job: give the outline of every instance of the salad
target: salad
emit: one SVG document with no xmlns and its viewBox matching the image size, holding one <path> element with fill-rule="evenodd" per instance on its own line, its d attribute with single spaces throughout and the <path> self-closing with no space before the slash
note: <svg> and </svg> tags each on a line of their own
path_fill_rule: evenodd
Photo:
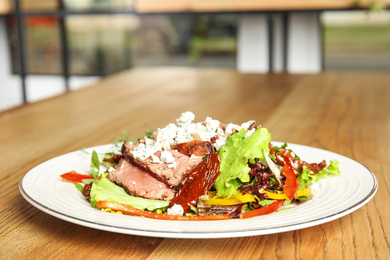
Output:
<svg viewBox="0 0 390 260">
<path fill-rule="evenodd" d="M 242 124 L 224 124 L 208 116 L 203 122 L 194 123 L 195 115 L 191 112 L 184 112 L 175 122 L 154 131 L 147 131 L 144 137 L 135 140 L 125 139 L 120 142 L 120 151 L 99 155 L 93 150 L 90 163 L 91 174 L 82 174 L 72 171 L 60 175 L 64 180 L 72 182 L 94 208 L 113 213 L 121 213 L 157 219 L 174 220 L 214 220 L 238 218 L 244 219 L 271 213 L 292 207 L 312 198 L 315 193 L 313 187 L 318 180 L 329 176 L 340 175 L 339 162 L 335 160 L 312 163 L 305 162 L 286 145 L 272 146 L 270 131 L 251 120 Z"/>
</svg>

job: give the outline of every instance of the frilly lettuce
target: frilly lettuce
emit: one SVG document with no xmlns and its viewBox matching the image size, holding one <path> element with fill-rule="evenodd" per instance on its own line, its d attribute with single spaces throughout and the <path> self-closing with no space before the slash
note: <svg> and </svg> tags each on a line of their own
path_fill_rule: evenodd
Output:
<svg viewBox="0 0 390 260">
<path fill-rule="evenodd" d="M 238 132 L 227 138 L 226 145 L 220 149 L 219 154 L 221 157 L 220 174 L 215 183 L 215 187 L 217 191 L 217 196 L 221 196 L 227 198 L 237 193 L 238 183 L 237 178 L 242 182 L 247 182 L 250 180 L 249 173 L 250 169 L 247 162 L 255 163 L 255 159 L 259 159 L 260 161 L 265 162 L 264 152 L 269 153 L 269 145 L 271 138 L 271 136 L 267 129 L 259 127 L 253 134 L 245 138 L 245 134 L 249 131 L 242 129 Z"/>
<path fill-rule="evenodd" d="M 152 211 L 156 209 L 167 207 L 169 205 L 169 201 L 157 200 L 146 199 L 133 196 L 129 195 L 123 188 L 116 185 L 109 180 L 103 175 L 101 179 L 94 180 L 91 190 L 90 195 L 90 201 L 92 206 L 95 207 L 98 201 L 110 201 L 130 205 L 138 209 L 146 209 Z"/>
<path fill-rule="evenodd" d="M 303 166 L 303 169 L 301 175 L 297 178 L 302 186 L 303 188 L 303 185 L 307 187 L 311 186 L 313 182 L 317 182 L 319 180 L 328 176 L 342 175 L 339 169 L 339 162 L 336 160 L 330 160 L 330 165 L 326 168 L 320 171 L 316 174 L 313 174 L 313 172 L 309 170 L 308 170 L 306 166 Z"/>
</svg>

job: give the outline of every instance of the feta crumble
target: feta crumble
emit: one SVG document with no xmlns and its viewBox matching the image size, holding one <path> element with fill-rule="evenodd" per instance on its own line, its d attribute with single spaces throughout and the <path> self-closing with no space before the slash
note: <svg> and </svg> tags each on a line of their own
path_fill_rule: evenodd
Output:
<svg viewBox="0 0 390 260">
<path fill-rule="evenodd" d="M 240 125 L 234 124 L 228 124 L 225 129 L 221 128 L 221 124 L 220 121 L 207 117 L 204 122 L 194 123 L 195 115 L 189 111 L 181 114 L 181 116 L 176 120 L 176 124 L 172 123 L 169 124 L 163 128 L 159 129 L 156 140 L 145 137 L 145 144 L 139 144 L 133 151 L 133 156 L 138 160 L 143 161 L 152 155 L 152 163 L 173 163 L 174 159 L 172 155 L 168 150 L 173 146 L 181 143 L 185 143 L 193 140 L 210 141 L 214 136 L 220 136 L 213 145 L 218 150 L 226 144 L 226 136 L 231 135 L 243 128 L 247 130 L 256 122 L 253 120 L 246 122 Z M 153 154 L 158 151 L 162 151 L 161 157 L 159 158 Z M 246 137 L 250 136 L 256 129 L 251 129 L 246 135 Z M 175 165 L 171 165 L 171 167 L 175 167 Z"/>
<path fill-rule="evenodd" d="M 180 119 L 179 117 L 176 121 L 176 125 L 180 127 L 186 126 L 192 124 L 190 123 L 194 120 L 195 116 L 192 112 L 188 111 L 186 112 L 181 114 Z"/>
<path fill-rule="evenodd" d="M 312 182 L 311 189 L 311 195 L 314 197 L 315 196 L 320 192 L 321 188 L 319 183 L 314 182 L 313 184 Z"/>
<path fill-rule="evenodd" d="M 143 144 L 140 144 L 134 148 L 132 152 L 133 156 L 138 160 L 142 161 L 146 159 L 155 153 L 157 150 L 155 149 L 151 146 Z"/>
<path fill-rule="evenodd" d="M 173 169 L 175 169 L 177 167 L 177 163 L 175 162 L 168 164 L 168 168 Z"/>
<path fill-rule="evenodd" d="M 211 117 L 207 117 L 205 121 L 206 129 L 211 132 L 216 132 L 217 130 L 220 126 L 220 122 L 217 120 L 212 119 Z"/>
<path fill-rule="evenodd" d="M 167 151 L 166 152 L 165 150 L 161 152 L 160 160 L 163 162 L 168 163 L 173 163 L 175 160 L 171 152 Z"/>
<path fill-rule="evenodd" d="M 165 127 L 161 129 L 158 130 L 158 133 L 156 142 L 160 143 L 162 148 L 165 149 L 169 149 L 170 147 L 170 145 L 175 143 L 174 140 L 177 135 L 177 133 L 178 129 L 176 125 L 172 123 L 170 123 Z"/>
<path fill-rule="evenodd" d="M 159 157 L 153 154 L 151 155 L 152 161 L 152 163 L 162 163 Z"/>
<path fill-rule="evenodd" d="M 177 204 L 174 205 L 170 208 L 167 209 L 167 214 L 170 215 L 175 215 L 182 216 L 184 214 L 184 210 L 182 206 Z"/>
<path fill-rule="evenodd" d="M 241 128 L 241 126 L 231 123 L 230 123 L 226 126 L 225 133 L 229 135 L 230 135 L 234 133 L 236 131 L 234 130 L 239 131 Z"/>
<path fill-rule="evenodd" d="M 221 137 L 217 139 L 216 140 L 214 144 L 215 149 L 218 150 L 226 145 L 226 137 Z"/>
<path fill-rule="evenodd" d="M 249 127 L 255 123 L 255 121 L 253 120 L 251 120 L 247 122 L 242 124 L 241 127 L 242 128 L 246 129 L 247 131 Z"/>
</svg>

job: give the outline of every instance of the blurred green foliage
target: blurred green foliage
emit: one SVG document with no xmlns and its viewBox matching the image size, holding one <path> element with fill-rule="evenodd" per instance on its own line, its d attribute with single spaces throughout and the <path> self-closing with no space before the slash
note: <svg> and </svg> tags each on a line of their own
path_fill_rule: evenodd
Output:
<svg viewBox="0 0 390 260">
<path fill-rule="evenodd" d="M 352 26 L 327 26 L 324 31 L 324 43 L 328 51 L 340 51 L 344 50 L 353 51 L 390 51 L 390 26 L 388 25 L 372 26 L 374 25 L 354 25 Z"/>
</svg>

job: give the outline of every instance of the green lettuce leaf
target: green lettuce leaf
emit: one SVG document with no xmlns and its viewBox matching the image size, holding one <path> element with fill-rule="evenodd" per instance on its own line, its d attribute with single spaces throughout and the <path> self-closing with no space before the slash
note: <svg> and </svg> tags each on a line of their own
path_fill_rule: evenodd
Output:
<svg viewBox="0 0 390 260">
<path fill-rule="evenodd" d="M 259 204 L 264 207 L 265 206 L 272 204 L 272 203 L 276 201 L 272 200 L 265 200 L 267 199 L 259 201 L 258 202 Z"/>
<path fill-rule="evenodd" d="M 92 186 L 90 194 L 90 201 L 92 206 L 96 208 L 96 203 L 99 201 L 110 201 L 130 205 L 138 209 L 146 209 L 152 211 L 156 209 L 163 208 L 168 206 L 170 202 L 161 200 L 154 200 L 141 198 L 129 195 L 123 188 L 116 185 L 109 180 L 103 175 L 102 178 L 98 180 L 95 180 Z"/>
<path fill-rule="evenodd" d="M 315 182 L 316 182 L 328 176 L 342 175 L 339 169 L 339 162 L 336 160 L 330 160 L 330 165 L 326 168 L 320 171 L 317 174 L 313 174 L 313 172 L 309 170 L 308 170 L 306 166 L 303 166 L 302 174 L 297 178 L 300 182 L 300 185 L 305 185 L 306 187 L 310 187 L 314 181 Z"/>
<path fill-rule="evenodd" d="M 238 132 L 227 138 L 226 145 L 220 149 L 219 154 L 221 156 L 220 175 L 217 179 L 215 185 L 217 192 L 217 196 L 221 196 L 227 198 L 237 193 L 237 189 L 239 185 L 238 179 L 242 182 L 247 182 L 250 180 L 249 173 L 250 169 L 248 165 L 248 161 L 254 163 L 256 158 L 263 162 L 265 161 L 264 151 L 265 152 L 269 153 L 269 143 L 271 139 L 271 136 L 267 129 L 259 127 L 250 137 L 245 137 L 245 134 L 249 131 L 242 129 Z"/>
<path fill-rule="evenodd" d="M 94 150 L 92 153 L 91 161 L 90 165 L 90 169 L 92 174 L 95 180 L 96 179 L 97 179 L 99 175 L 100 168 L 100 164 L 98 156 L 96 151 Z"/>
</svg>

